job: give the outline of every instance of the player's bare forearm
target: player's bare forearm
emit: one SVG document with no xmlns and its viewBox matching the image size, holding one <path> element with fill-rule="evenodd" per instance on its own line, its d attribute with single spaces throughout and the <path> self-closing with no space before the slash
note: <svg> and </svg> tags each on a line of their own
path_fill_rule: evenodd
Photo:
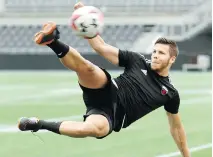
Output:
<svg viewBox="0 0 213 157">
<path fill-rule="evenodd" d="M 100 55 L 106 59 L 110 62 L 115 65 L 118 65 L 118 55 L 119 51 L 118 48 L 112 46 L 105 43 L 103 39 L 102 39 L 99 35 L 94 38 L 90 39 L 88 39 L 88 41 L 92 48 Z"/>
<path fill-rule="evenodd" d="M 181 121 L 180 116 L 177 112 L 177 114 L 174 114 L 167 112 L 167 114 L 169 122 L 171 135 L 172 135 L 174 140 L 178 147 L 180 151 L 183 156 L 184 157 L 190 157 L 190 153 L 187 145 L 187 140 L 185 131 L 183 125 Z"/>
<path fill-rule="evenodd" d="M 183 157 L 190 157 L 190 152 L 188 148 L 186 137 L 186 135 L 183 127 L 182 125 L 178 127 L 172 127 L 170 130 L 171 133 L 175 141 L 175 142 L 177 145 Z"/>
<path fill-rule="evenodd" d="M 95 38 L 89 39 L 88 40 L 89 43 L 94 50 L 97 49 L 98 49 L 99 46 L 105 44 L 104 40 L 103 40 L 98 34 Z"/>
</svg>

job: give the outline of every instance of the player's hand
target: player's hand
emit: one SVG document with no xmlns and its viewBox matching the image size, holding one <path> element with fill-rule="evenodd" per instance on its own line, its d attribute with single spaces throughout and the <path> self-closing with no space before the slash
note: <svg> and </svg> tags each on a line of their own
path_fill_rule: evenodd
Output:
<svg viewBox="0 0 213 157">
<path fill-rule="evenodd" d="M 79 8 L 84 7 L 84 4 L 81 2 L 79 2 L 74 5 L 74 10 L 75 10 Z"/>
</svg>

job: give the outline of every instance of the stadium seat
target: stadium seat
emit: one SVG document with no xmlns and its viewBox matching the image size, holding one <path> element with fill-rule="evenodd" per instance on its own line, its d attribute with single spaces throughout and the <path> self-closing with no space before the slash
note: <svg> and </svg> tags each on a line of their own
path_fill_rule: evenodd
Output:
<svg viewBox="0 0 213 157">
<path fill-rule="evenodd" d="M 19 53 L 50 53 L 51 51 L 45 47 L 40 47 L 36 45 L 33 41 L 34 34 L 40 30 L 42 26 L 38 25 L 18 25 L 14 26 L 14 25 L 9 26 L 5 25 L 1 25 L 0 28 L 0 36 L 4 36 L 4 37 L 0 43 L 0 53 L 4 52 L 4 53 L 8 52 Z M 131 46 L 137 39 L 142 32 L 150 32 L 153 26 L 139 25 L 106 25 L 104 31 L 102 35 L 103 38 L 107 43 L 112 45 L 123 49 L 127 49 L 131 47 Z M 61 40 L 77 49 L 79 52 L 84 53 L 89 53 L 93 52 L 87 41 L 73 34 L 72 30 L 66 25 L 62 25 L 60 26 L 59 27 L 59 31 L 61 27 Z"/>
</svg>

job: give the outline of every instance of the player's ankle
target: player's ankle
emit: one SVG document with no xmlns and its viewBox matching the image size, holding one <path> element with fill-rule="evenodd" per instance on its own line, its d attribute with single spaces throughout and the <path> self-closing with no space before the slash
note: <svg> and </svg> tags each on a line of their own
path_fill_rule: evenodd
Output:
<svg viewBox="0 0 213 157">
<path fill-rule="evenodd" d="M 58 57 L 59 58 L 63 58 L 69 51 L 69 46 L 63 43 L 58 40 L 54 40 L 53 42 L 47 45 L 49 47 L 55 52 Z"/>
<path fill-rule="evenodd" d="M 62 122 L 50 122 L 43 120 L 39 120 L 39 125 L 40 123 L 41 127 L 40 129 L 45 129 L 49 131 L 51 131 L 55 133 L 60 134 L 60 133 L 59 129 Z"/>
</svg>

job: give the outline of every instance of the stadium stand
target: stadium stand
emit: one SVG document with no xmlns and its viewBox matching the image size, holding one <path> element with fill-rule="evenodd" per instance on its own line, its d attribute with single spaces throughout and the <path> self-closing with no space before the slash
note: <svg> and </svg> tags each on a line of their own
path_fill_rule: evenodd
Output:
<svg viewBox="0 0 213 157">
<path fill-rule="evenodd" d="M 33 37 L 36 32 L 41 29 L 41 25 L 14 25 L 10 26 L 4 25 L 0 25 L 0 36 L 5 37 L 1 40 L 0 44 L 1 50 L 0 48 L 0 53 L 20 54 L 43 54 L 50 53 L 50 50 L 48 48 L 35 45 L 33 41 Z M 103 39 L 108 43 L 117 47 L 125 49 L 132 49 L 132 47 L 142 33 L 146 33 L 151 31 L 154 26 L 152 25 L 132 25 L 106 25 L 105 30 L 102 35 Z M 177 44 L 186 49 L 181 51 L 189 52 L 210 53 L 209 51 L 205 52 L 206 49 L 211 49 L 211 40 L 209 36 L 203 35 L 193 37 L 189 40 L 185 40 Z M 86 40 L 84 40 L 79 37 L 75 36 L 70 28 L 66 25 L 61 25 L 58 29 L 62 29 L 61 34 L 61 39 L 66 43 L 71 45 L 77 49 L 82 53 L 91 53 L 92 51 Z"/>
<path fill-rule="evenodd" d="M 5 26 L 0 26 L 0 36 L 5 36 L 0 44 L 1 50 L 0 48 L 0 53 L 11 53 L 15 54 L 22 53 L 47 53 L 50 51 L 45 47 L 41 47 L 36 45 L 33 41 L 33 37 L 36 32 L 41 29 L 41 25 L 34 25 L 20 26 L 14 25 L 10 26 L 4 25 Z M 106 42 L 115 46 L 125 48 L 131 48 L 132 43 L 137 39 L 141 32 L 146 32 L 151 31 L 151 30 L 153 26 L 151 25 L 107 25 L 105 26 L 105 30 L 102 35 L 102 36 Z M 81 52 L 84 53 L 88 53 L 92 51 L 87 42 L 79 37 L 75 36 L 70 28 L 66 25 L 61 25 L 58 29 L 62 29 L 61 34 L 61 38 L 65 43 L 70 44 Z"/>
</svg>

